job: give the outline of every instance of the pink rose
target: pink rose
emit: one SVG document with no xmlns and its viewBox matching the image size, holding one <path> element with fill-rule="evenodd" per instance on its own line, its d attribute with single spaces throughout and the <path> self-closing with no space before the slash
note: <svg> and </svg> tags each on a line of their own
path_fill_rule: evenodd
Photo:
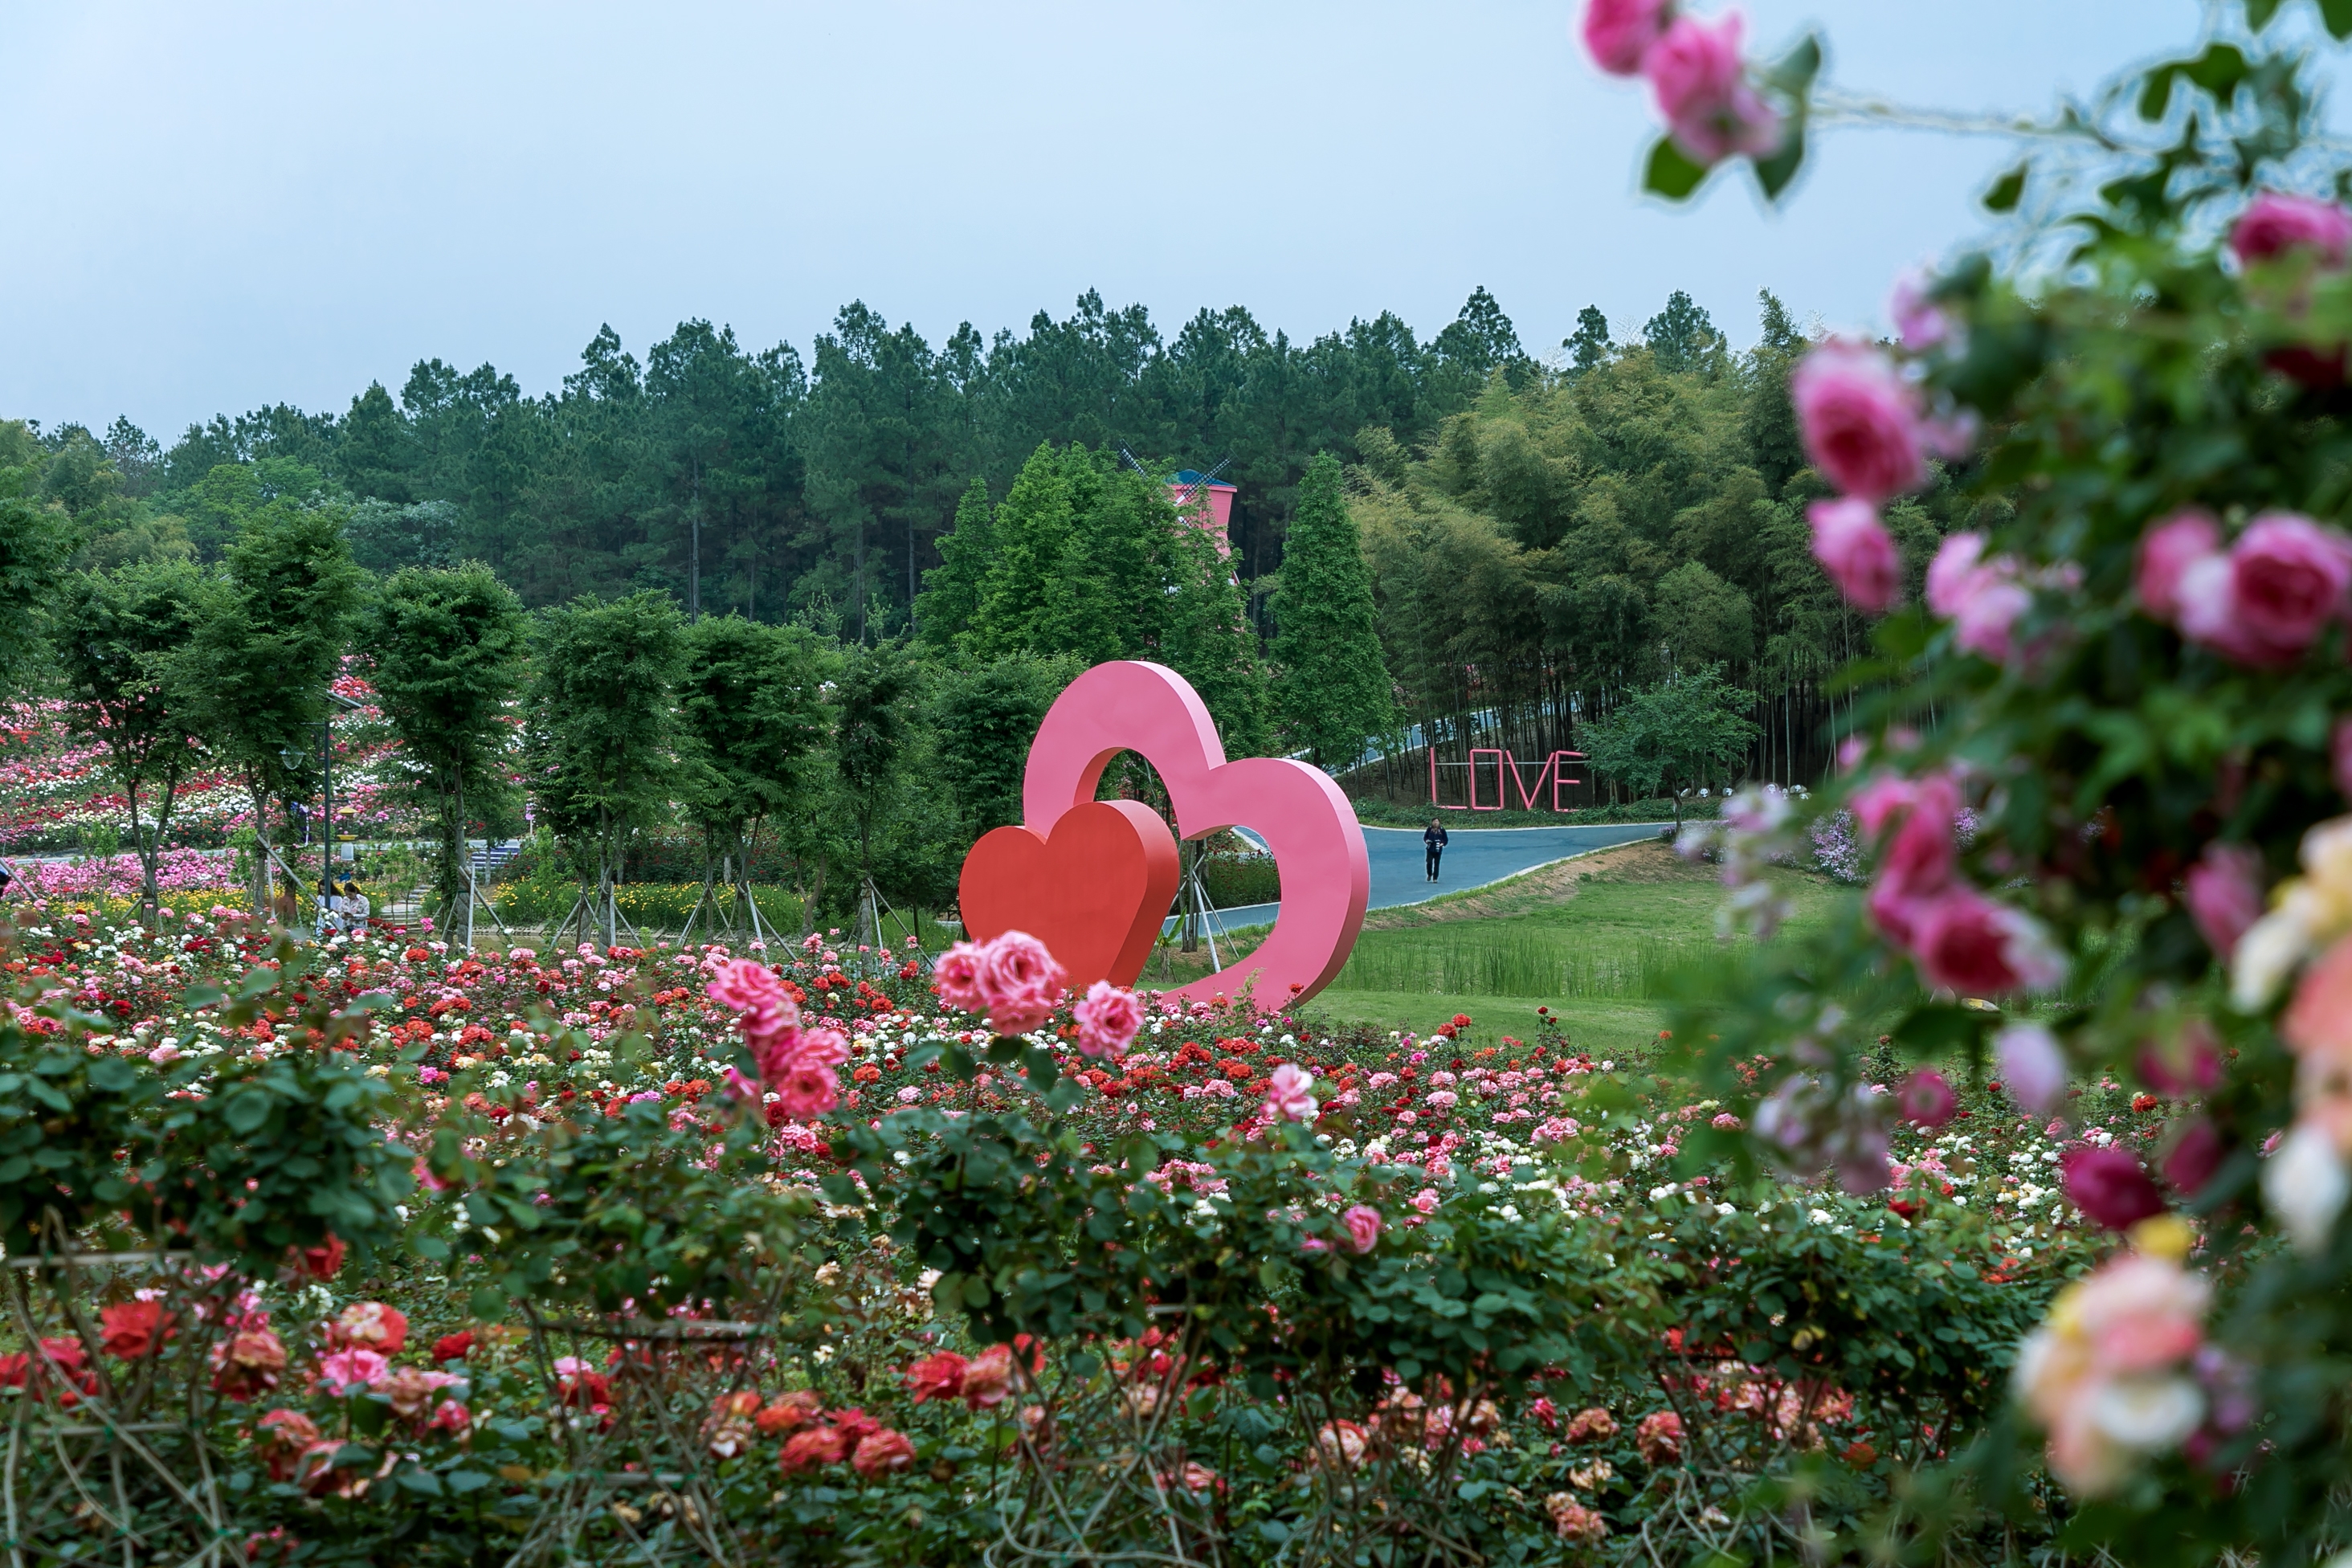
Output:
<svg viewBox="0 0 2352 1568">
<path fill-rule="evenodd" d="M 1928 298 L 1932 280 L 1916 269 L 1899 278 L 1890 295 L 1889 310 L 1904 346 L 1916 353 L 1948 342 L 1955 333 L 1948 316 Z"/>
<path fill-rule="evenodd" d="M 2263 914 L 2263 862 L 2260 851 L 2248 845 L 2216 842 L 2208 843 L 2198 863 L 2189 868 L 2184 879 L 2185 902 L 2200 931 L 2214 952 L 2225 962 L 2231 959 L 2242 936 Z"/>
<path fill-rule="evenodd" d="M 803 1121 L 830 1112 L 839 1104 L 839 1074 L 824 1067 L 797 1061 L 782 1074 L 774 1085 L 776 1108 L 791 1120 Z"/>
<path fill-rule="evenodd" d="M 1350 1245 L 1359 1255 L 1369 1254 L 1376 1245 L 1383 1226 L 1383 1219 L 1380 1211 L 1369 1205 L 1359 1205 L 1349 1207 L 1341 1214 L 1340 1220 L 1349 1236 Z"/>
<path fill-rule="evenodd" d="M 1920 1069 L 1911 1074 L 1898 1091 L 1898 1100 L 1906 1120 L 1927 1128 L 1940 1127 L 1951 1120 L 1958 1108 L 1957 1095 L 1946 1079 L 1933 1069 Z"/>
<path fill-rule="evenodd" d="M 2181 576 L 2196 561 L 2221 553 L 2220 531 L 2212 517 L 2192 508 L 2178 512 L 2149 529 L 2138 546 L 2136 584 L 2137 596 L 2147 615 L 2170 623 L 2179 613 L 2178 592 Z"/>
<path fill-rule="evenodd" d="M 2066 1151 L 2061 1159 L 2063 1184 L 2068 1199 L 2090 1219 L 2110 1229 L 2123 1231 L 2140 1221 L 2165 1211 L 2164 1198 L 2136 1156 L 2126 1149 L 2078 1147 Z"/>
<path fill-rule="evenodd" d="M 1806 451 L 1815 466 L 1845 493 L 1876 504 L 1926 483 L 1925 439 L 1916 395 L 1883 352 L 1835 339 L 1818 344 L 1800 362 L 1791 376 L 1790 391 Z"/>
<path fill-rule="evenodd" d="M 803 1121 L 829 1112 L 837 1106 L 839 1096 L 838 1067 L 848 1058 L 848 1042 L 838 1031 L 827 1028 L 808 1031 L 798 1036 L 795 1051 L 776 1060 L 772 1077 L 763 1067 L 763 1080 L 777 1093 L 776 1108 L 791 1120 Z"/>
<path fill-rule="evenodd" d="M 1710 165 L 1737 152 L 1761 157 L 1776 150 L 1780 142 L 1781 120 L 1748 82 L 1740 50 L 1743 19 L 1734 12 L 1712 28 L 1687 16 L 1676 17 L 1638 61 L 1677 146 L 1696 163 Z"/>
<path fill-rule="evenodd" d="M 751 960 L 734 959 L 722 963 L 707 985 L 708 995 L 740 1013 L 781 1004 L 791 1005 L 778 976 L 764 965 Z"/>
<path fill-rule="evenodd" d="M 992 1407 L 1004 1400 L 1011 1391 L 1013 1365 L 1010 1345 L 999 1344 L 990 1347 L 967 1363 L 961 1383 L 961 1395 L 970 1408 L 975 1410 Z"/>
<path fill-rule="evenodd" d="M 2218 1040 L 2203 1019 L 2192 1019 L 2170 1041 L 2153 1040 L 2143 1047 L 2134 1065 L 2142 1080 L 2160 1094 L 2178 1099 L 2211 1092 L 2222 1080 L 2224 1065 Z"/>
<path fill-rule="evenodd" d="M 751 960 L 730 960 L 722 965 L 706 988 L 713 999 L 737 1011 L 739 1026 L 759 1068 L 761 1080 L 772 1083 L 784 1071 L 784 1065 L 797 1047 L 801 1031 L 797 1006 L 777 976 L 764 965 Z"/>
<path fill-rule="evenodd" d="M 319 1364 L 320 1378 L 340 1393 L 376 1384 L 389 1373 L 389 1363 L 386 1357 L 373 1351 L 359 1348 L 350 1348 L 320 1357 Z"/>
<path fill-rule="evenodd" d="M 1958 886 L 1926 905 L 1916 916 L 1912 951 L 1930 986 L 1947 988 L 1966 995 L 1994 996 L 2019 991 L 2041 991 L 2053 988 L 2064 976 L 2066 964 L 2037 921 L 2022 912 L 1987 899 L 1972 889 Z"/>
<path fill-rule="evenodd" d="M 2178 625 L 2183 635 L 2243 665 L 2275 668 L 2294 663 L 2313 645 L 2329 620 L 2343 614 L 2347 586 L 2352 586 L 2352 543 L 2337 531 L 2294 514 L 2273 513 L 2257 517 L 2235 541 L 2226 556 L 2206 556 L 2189 563 L 2177 579 Z"/>
<path fill-rule="evenodd" d="M 982 947 L 977 984 L 992 1028 L 999 1035 L 1019 1035 L 1035 1028 L 1050 1016 L 1059 1002 L 1065 974 L 1043 943 L 1024 931 L 1003 932 Z"/>
<path fill-rule="evenodd" d="M 1996 662 L 2009 662 L 2021 653 L 2012 636 L 2015 623 L 2032 605 L 2031 594 L 2022 582 L 2022 569 L 2015 558 L 2007 554 L 1981 560 L 1986 536 L 1974 531 L 1948 536 L 1930 565 L 1926 584 L 1929 610 L 1954 622 L 1958 645 Z"/>
<path fill-rule="evenodd" d="M 1079 1028 L 1077 1046 L 1081 1053 L 1092 1057 L 1122 1058 L 1143 1023 L 1142 1006 L 1131 991 L 1113 986 L 1107 981 L 1097 980 L 1090 986 L 1087 994 L 1074 1008 L 1073 1016 Z"/>
<path fill-rule="evenodd" d="M 2181 1124 L 2159 1166 L 2166 1183 L 2183 1196 L 2193 1197 L 2213 1177 L 2227 1152 L 2227 1144 L 2211 1120 L 2200 1115 Z"/>
<path fill-rule="evenodd" d="M 1806 512 L 1811 528 L 1811 552 L 1851 604 L 1867 615 L 1883 615 L 1899 600 L 1901 586 L 1901 561 L 1894 543 L 1869 501 L 1855 497 L 1812 502 Z"/>
<path fill-rule="evenodd" d="M 986 1004 L 981 989 L 981 976 L 984 962 L 982 949 L 975 944 L 961 942 L 952 944 L 934 963 L 933 977 L 943 1003 L 966 1013 L 984 1012 Z"/>
<path fill-rule="evenodd" d="M 851 1465 L 857 1474 L 869 1479 L 883 1473 L 908 1469 L 913 1463 L 916 1452 L 910 1440 L 894 1429 L 884 1428 L 860 1439 L 851 1457 Z"/>
<path fill-rule="evenodd" d="M 2066 1086 L 2069 1071 L 2063 1053 L 2052 1031 L 2038 1023 L 2021 1023 L 2004 1029 L 1993 1041 L 1997 1068 L 2007 1092 L 2023 1108 L 2038 1115 L 2048 1112 L 2058 1101 Z"/>
<path fill-rule="evenodd" d="M 1885 778 L 1866 785 L 1853 797 L 1856 817 L 1864 833 L 1876 837 L 1891 826 L 1893 834 L 1883 844 L 1867 904 L 1874 920 L 1890 941 L 1909 947 L 1924 908 L 1950 886 L 1957 866 L 1954 835 L 1960 804 L 1958 785 L 1947 775 L 1937 774 L 1916 780 Z"/>
<path fill-rule="evenodd" d="M 1312 1093 L 1313 1077 L 1295 1064 L 1286 1063 L 1277 1067 L 1269 1077 L 1265 1102 L 1266 1111 L 1276 1120 L 1312 1121 L 1317 1113 L 1318 1103 Z"/>
<path fill-rule="evenodd" d="M 1645 52 L 1666 32 L 1673 0 L 1588 0 L 1581 28 L 1584 45 L 1599 68 L 1613 75 L 1629 76 L 1638 73 Z"/>
<path fill-rule="evenodd" d="M 2352 250 L 2352 215 L 2333 203 L 2284 193 L 2258 193 L 2233 226 L 2227 243 L 2242 264 L 2264 261 L 2300 248 L 2315 252 L 2322 265 L 2330 269 L 2343 267 Z"/>
</svg>

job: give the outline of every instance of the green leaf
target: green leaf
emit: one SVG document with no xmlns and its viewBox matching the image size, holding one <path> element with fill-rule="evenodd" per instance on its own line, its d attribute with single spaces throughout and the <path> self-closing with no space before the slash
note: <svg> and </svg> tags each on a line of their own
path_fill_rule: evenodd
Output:
<svg viewBox="0 0 2352 1568">
<path fill-rule="evenodd" d="M 441 1478 L 432 1471 L 411 1466 L 402 1468 L 394 1477 L 395 1482 L 404 1488 L 425 1496 L 436 1497 L 444 1495 L 445 1489 Z"/>
<path fill-rule="evenodd" d="M 1921 1057 L 1937 1056 L 1956 1048 L 1973 1055 L 1987 1023 L 1997 1019 L 1999 1015 L 1955 1005 L 1931 1005 L 1918 1007 L 1901 1021 L 1891 1033 L 1895 1042 L 1911 1055 Z"/>
<path fill-rule="evenodd" d="M 1990 212 L 2004 213 L 2014 210 L 2019 204 L 2031 170 L 2030 159 L 2000 177 L 1982 199 L 1983 205 Z"/>
<path fill-rule="evenodd" d="M 2282 0 L 2246 0 L 2245 12 L 2250 30 L 2259 32 L 2272 20 Z"/>
<path fill-rule="evenodd" d="M 477 1288 L 471 1294 L 468 1306 L 475 1318 L 495 1321 L 504 1313 L 508 1306 L 507 1294 L 494 1287 L 484 1286 Z"/>
<path fill-rule="evenodd" d="M 2137 103 L 2137 111 L 2143 120 L 2152 121 L 2162 120 L 2168 107 L 2173 82 L 2182 69 L 2179 62 L 2169 62 L 2148 72 Z"/>
<path fill-rule="evenodd" d="M 468 1470 L 456 1470 L 448 1473 L 444 1479 L 449 1492 L 461 1495 L 478 1490 L 491 1485 L 492 1477 L 485 1473 Z"/>
<path fill-rule="evenodd" d="M 1643 189 L 1674 201 L 1688 197 L 1705 178 L 1708 171 L 1690 159 L 1667 137 L 1663 137 L 1654 145 L 1647 162 L 1643 184 Z"/>
<path fill-rule="evenodd" d="M 2202 55 L 2183 68 L 2184 74 L 2197 85 L 2206 90 L 2225 106 L 2233 100 L 2238 88 L 2250 72 L 2248 63 L 2242 52 L 2234 46 L 2224 43 L 2217 43 L 2209 46 Z"/>
<path fill-rule="evenodd" d="M 1780 147 L 1769 157 L 1755 160 L 1752 166 L 1767 200 L 1776 200 L 1794 178 L 1802 163 L 1805 153 L 1804 118 L 1801 112 L 1790 120 Z"/>
<path fill-rule="evenodd" d="M 2352 36 L 2352 0 L 2319 0 L 2319 8 L 2324 26 L 2333 37 L 2340 40 Z"/>
<path fill-rule="evenodd" d="M 89 1070 L 88 1080 L 92 1089 L 108 1094 L 119 1094 L 132 1089 L 138 1081 L 138 1074 L 127 1062 L 119 1058 L 109 1056 L 93 1059 Z"/>
<path fill-rule="evenodd" d="M 1765 83 L 1801 101 L 1819 72 L 1822 60 L 1822 50 L 1818 34 L 1809 33 L 1801 42 L 1763 73 Z"/>
<path fill-rule="evenodd" d="M 271 1108 L 269 1095 L 261 1089 L 247 1088 L 232 1092 L 226 1099 L 223 1108 L 224 1119 L 232 1131 L 240 1134 L 252 1134 L 268 1121 Z"/>
</svg>

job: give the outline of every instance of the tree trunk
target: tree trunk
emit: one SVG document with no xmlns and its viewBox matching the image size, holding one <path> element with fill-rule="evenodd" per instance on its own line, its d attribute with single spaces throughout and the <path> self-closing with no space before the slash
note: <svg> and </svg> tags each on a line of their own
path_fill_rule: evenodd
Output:
<svg viewBox="0 0 2352 1568">
<path fill-rule="evenodd" d="M 267 793 L 257 773 L 248 771 L 246 781 L 252 802 L 256 839 L 255 861 L 247 890 L 256 920 L 266 923 L 269 917 L 269 897 L 272 885 L 271 845 L 267 826 Z"/>
<path fill-rule="evenodd" d="M 464 863 L 465 841 L 464 801 L 461 776 L 444 779 L 438 791 L 440 805 L 438 863 L 436 869 L 435 922 L 445 938 L 456 921 L 467 890 L 467 868 Z"/>
</svg>

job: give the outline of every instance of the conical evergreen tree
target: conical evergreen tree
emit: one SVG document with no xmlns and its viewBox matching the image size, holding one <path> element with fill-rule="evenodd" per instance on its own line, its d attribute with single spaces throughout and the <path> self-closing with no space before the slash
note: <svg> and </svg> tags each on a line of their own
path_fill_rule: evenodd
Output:
<svg viewBox="0 0 2352 1568">
<path fill-rule="evenodd" d="M 993 552 L 989 560 L 963 647 L 968 657 L 985 661 L 1016 652 L 1036 650 L 1034 639 L 1053 579 L 1057 574 L 1072 531 L 1072 500 L 1064 456 L 1044 442 L 1024 463 L 993 519 Z"/>
<path fill-rule="evenodd" d="M 1393 721 L 1391 687 L 1375 627 L 1374 602 L 1358 530 L 1344 500 L 1339 463 L 1328 453 L 1318 456 L 1305 474 L 1285 546 L 1279 586 L 1269 605 L 1275 620 L 1276 709 L 1285 743 L 1306 750 L 1318 764 L 1335 770 L 1355 764 L 1369 739 L 1386 731 Z"/>
<path fill-rule="evenodd" d="M 1177 576 L 1174 593 L 1167 595 L 1167 634 L 1159 658 L 1192 684 L 1210 710 L 1228 756 L 1263 755 L 1269 747 L 1266 686 L 1255 636 L 1247 622 L 1244 599 L 1230 565 L 1206 532 L 1188 527 L 1180 529 L 1172 546 Z"/>
<path fill-rule="evenodd" d="M 938 543 L 942 564 L 923 574 L 924 590 L 914 605 L 918 635 L 925 645 L 943 651 L 953 648 L 957 638 L 968 632 L 979 606 L 982 588 L 996 547 L 994 524 L 984 479 L 975 478 L 959 500 L 951 529 Z"/>
</svg>

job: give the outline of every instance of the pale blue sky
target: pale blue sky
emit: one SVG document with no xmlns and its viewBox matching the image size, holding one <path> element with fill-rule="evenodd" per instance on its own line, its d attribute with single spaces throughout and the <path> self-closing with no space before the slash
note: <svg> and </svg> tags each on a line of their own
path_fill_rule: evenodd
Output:
<svg viewBox="0 0 2352 1568">
<path fill-rule="evenodd" d="M 1892 274 L 1979 231 L 1972 197 L 2011 155 L 2003 143 L 1851 129 L 1832 133 L 1787 211 L 1764 212 L 1743 176 L 1680 212 L 1636 195 L 1636 163 L 1654 124 L 1639 87 L 1597 76 L 1571 41 L 1569 1 L 1135 3 L 606 5 L 0 4 L 0 142 L 11 149 L 0 257 L 0 414 L 100 425 L 124 412 L 168 442 L 189 420 L 280 399 L 338 410 L 372 378 L 397 386 L 416 358 L 498 363 L 535 393 L 555 384 L 604 321 L 637 351 L 689 315 L 731 323 L 747 345 L 807 342 L 853 297 L 940 340 L 962 319 L 992 332 L 1096 286 L 1113 305 L 1142 301 L 1168 332 L 1199 307 L 1238 303 L 1301 338 L 1390 308 L 1429 334 L 1481 283 L 1495 290 L 1532 349 L 1556 345 L 1588 302 L 1628 332 L 1683 287 L 1745 343 L 1759 287 L 1774 288 L 1801 319 L 1871 324 Z M 1747 0 L 1752 37 L 1776 51 L 1811 21 L 1826 29 L 1837 83 L 1942 108 L 2036 110 L 2195 31 L 2195 0 Z"/>
</svg>

